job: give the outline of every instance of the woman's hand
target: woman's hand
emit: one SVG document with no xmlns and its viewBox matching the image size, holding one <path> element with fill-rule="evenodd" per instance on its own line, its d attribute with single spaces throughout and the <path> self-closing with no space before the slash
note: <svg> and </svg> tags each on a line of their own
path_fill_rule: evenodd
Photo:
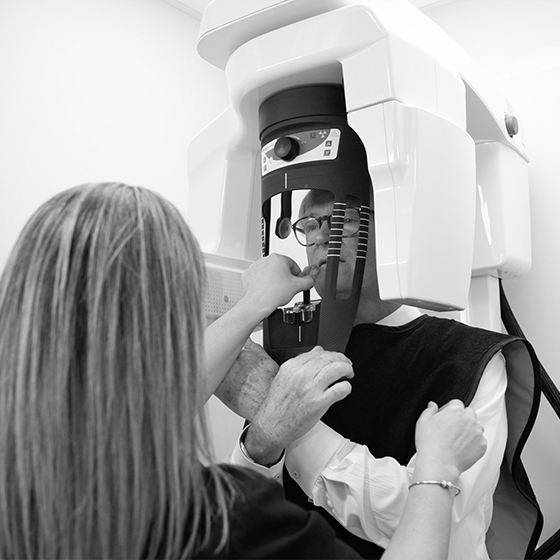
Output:
<svg viewBox="0 0 560 560">
<path fill-rule="evenodd" d="M 417 458 L 415 473 L 415 480 L 422 477 L 444 479 L 451 481 L 457 480 L 458 476 L 479 460 L 485 454 L 487 443 L 483 433 L 484 429 L 481 423 L 477 421 L 476 412 L 458 400 L 452 400 L 446 405 L 439 409 L 435 403 L 431 402 L 421 415 L 416 426 L 416 436 Z M 418 468 L 422 471 L 419 477 Z"/>
<path fill-rule="evenodd" d="M 261 311 L 263 318 L 267 316 L 277 308 L 288 303 L 298 293 L 312 288 L 314 283 L 314 269 L 306 267 L 305 272 L 301 270 L 297 263 L 290 257 L 278 254 L 272 254 L 256 261 L 244 272 L 242 278 L 245 295 L 243 299 L 245 303 L 250 302 L 253 306 Z"/>
</svg>

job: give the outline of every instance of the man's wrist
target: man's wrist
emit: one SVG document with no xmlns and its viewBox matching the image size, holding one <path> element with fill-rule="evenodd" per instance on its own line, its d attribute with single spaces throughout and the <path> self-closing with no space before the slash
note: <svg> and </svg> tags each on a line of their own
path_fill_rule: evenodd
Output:
<svg viewBox="0 0 560 560">
<path fill-rule="evenodd" d="M 257 428 L 250 424 L 241 436 L 240 441 L 241 450 L 247 459 L 262 466 L 269 467 L 276 465 L 283 457 L 284 453 L 284 449 L 271 443 L 270 440 L 262 435 Z"/>
</svg>

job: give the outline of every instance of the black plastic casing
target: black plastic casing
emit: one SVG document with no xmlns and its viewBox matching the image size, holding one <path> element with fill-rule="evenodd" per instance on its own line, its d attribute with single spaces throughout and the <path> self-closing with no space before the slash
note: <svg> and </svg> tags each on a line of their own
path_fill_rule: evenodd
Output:
<svg viewBox="0 0 560 560">
<path fill-rule="evenodd" d="M 291 218 L 291 191 L 303 189 L 318 189 L 332 191 L 335 202 L 345 205 L 348 195 L 359 199 L 363 208 L 364 226 L 360 228 L 360 244 L 361 258 L 357 260 L 351 296 L 347 299 L 336 300 L 336 281 L 339 260 L 335 246 L 340 247 L 340 238 L 334 239 L 331 231 L 327 264 L 325 292 L 311 322 L 291 325 L 284 323 L 281 309 L 277 310 L 264 321 L 263 330 L 264 348 L 279 363 L 319 345 L 328 350 L 344 352 L 354 322 L 360 295 L 367 247 L 371 183 L 365 150 L 359 136 L 348 126 L 343 86 L 336 84 L 321 84 L 293 88 L 278 92 L 263 102 L 259 110 L 260 141 L 262 147 L 279 138 L 307 131 L 322 129 L 340 129 L 340 138 L 336 159 L 325 161 L 302 162 L 299 156 L 289 162 L 284 167 L 267 173 L 262 178 L 263 256 L 269 253 L 270 235 L 274 235 L 276 220 L 270 214 L 270 199 L 283 192 L 283 211 Z"/>
</svg>

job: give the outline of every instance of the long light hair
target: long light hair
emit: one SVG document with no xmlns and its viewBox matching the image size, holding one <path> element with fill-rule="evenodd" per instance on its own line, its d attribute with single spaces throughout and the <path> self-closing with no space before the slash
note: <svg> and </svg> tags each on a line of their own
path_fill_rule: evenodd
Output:
<svg viewBox="0 0 560 560">
<path fill-rule="evenodd" d="M 0 557 L 5 558 L 186 558 L 210 543 L 211 528 L 218 529 L 218 548 L 226 542 L 228 532 L 227 511 L 232 489 L 218 467 L 203 468 L 200 461 L 210 462 L 203 408 L 203 302 L 206 272 L 198 245 L 176 208 L 160 196 L 139 187 L 105 183 L 84 185 L 62 192 L 41 206 L 26 225 L 17 242 L 0 281 Z"/>
</svg>

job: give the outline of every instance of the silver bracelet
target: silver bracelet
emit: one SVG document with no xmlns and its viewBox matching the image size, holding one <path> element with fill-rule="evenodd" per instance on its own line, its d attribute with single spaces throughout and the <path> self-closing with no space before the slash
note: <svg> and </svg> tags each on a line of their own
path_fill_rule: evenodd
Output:
<svg viewBox="0 0 560 560">
<path fill-rule="evenodd" d="M 422 485 L 427 484 L 438 485 L 443 488 L 448 490 L 453 489 L 455 490 L 455 496 L 458 496 L 461 492 L 460 488 L 448 481 L 444 480 L 440 481 L 432 480 L 428 480 L 424 481 L 416 481 L 409 485 L 409 489 L 416 485 Z"/>
</svg>

